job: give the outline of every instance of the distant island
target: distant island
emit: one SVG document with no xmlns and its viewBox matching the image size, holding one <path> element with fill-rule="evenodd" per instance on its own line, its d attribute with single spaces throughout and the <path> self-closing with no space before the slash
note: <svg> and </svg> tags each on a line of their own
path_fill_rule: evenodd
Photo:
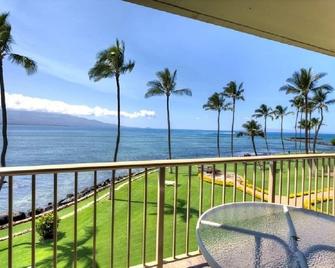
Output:
<svg viewBox="0 0 335 268">
<path fill-rule="evenodd" d="M 12 110 L 8 110 L 8 123 L 11 125 L 37 125 L 60 126 L 85 127 L 115 127 L 115 125 L 113 124 L 106 123 L 96 120 L 83 118 L 81 117 L 63 114 L 55 113 L 42 112 L 32 111 Z M 1 114 L 0 116 L 1 121 L 2 123 Z"/>
</svg>

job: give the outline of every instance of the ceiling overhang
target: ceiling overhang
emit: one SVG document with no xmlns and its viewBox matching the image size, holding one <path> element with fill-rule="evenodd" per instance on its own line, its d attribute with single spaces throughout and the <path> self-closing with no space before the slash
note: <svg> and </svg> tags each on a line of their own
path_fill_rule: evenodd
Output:
<svg viewBox="0 0 335 268">
<path fill-rule="evenodd" d="M 206 22 L 269 39 L 296 46 L 329 55 L 335 56 L 335 0 L 227 0 L 126 0 L 126 1 L 183 16 Z"/>
</svg>

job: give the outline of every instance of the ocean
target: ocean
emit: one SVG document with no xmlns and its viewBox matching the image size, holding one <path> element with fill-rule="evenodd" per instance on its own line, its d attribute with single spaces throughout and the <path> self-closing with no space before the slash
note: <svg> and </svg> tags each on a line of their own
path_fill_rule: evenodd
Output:
<svg viewBox="0 0 335 268">
<path fill-rule="evenodd" d="M 52 126 L 34 126 L 13 125 L 9 127 L 9 144 L 7 160 L 7 166 L 58 164 L 77 163 L 106 162 L 112 160 L 115 140 L 115 128 L 87 128 Z M 159 129 L 121 128 L 121 140 L 119 152 L 119 160 L 142 160 L 167 159 L 167 130 Z M 189 158 L 216 157 L 216 131 L 198 130 L 172 130 L 172 148 L 173 158 Z M 31 176 L 26 176 L 14 177 L 14 211 L 27 211 L 31 205 Z M 37 180 L 37 206 L 44 207 L 53 200 L 53 180 L 51 175 L 38 175 Z M 60 174 L 58 182 L 58 200 L 63 198 L 69 193 L 73 192 L 73 174 Z M 234 138 L 236 156 L 243 155 L 247 153 L 253 154 L 251 142 L 248 137 Z M 272 153 L 282 153 L 280 133 L 268 133 L 268 139 L 270 147 Z M 230 156 L 230 135 L 229 131 L 222 131 L 221 136 L 221 150 L 222 156 Z M 86 172 L 79 175 L 79 190 L 93 185 L 93 172 Z M 7 211 L 7 183 L 0 192 L 0 213 Z M 258 154 L 266 153 L 264 138 L 255 138 Z M 286 150 L 294 153 L 295 146 L 294 142 L 285 141 Z M 110 177 L 110 172 L 99 172 L 98 181 L 102 181 Z M 319 145 L 318 150 L 323 151 L 335 151 L 332 146 Z M 330 141 L 335 135 L 330 134 L 323 134 L 319 137 L 324 141 Z M 284 137 L 292 137 L 295 133 L 285 133 Z"/>
</svg>

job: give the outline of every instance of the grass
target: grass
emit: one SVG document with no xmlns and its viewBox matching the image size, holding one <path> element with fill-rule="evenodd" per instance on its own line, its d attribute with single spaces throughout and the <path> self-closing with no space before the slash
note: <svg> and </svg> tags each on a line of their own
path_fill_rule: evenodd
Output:
<svg viewBox="0 0 335 268">
<path fill-rule="evenodd" d="M 143 216 L 144 181 L 143 176 L 132 182 L 131 193 L 131 200 L 130 265 L 142 263 Z M 123 187 L 116 191 L 115 200 L 115 216 L 114 267 L 127 267 L 127 228 L 128 198 L 128 184 L 124 183 Z M 107 198 L 100 200 L 97 206 L 97 250 L 96 261 L 98 267 L 105 267 L 109 265 L 110 255 L 111 219 L 110 221 L 111 203 Z M 78 245 L 77 250 L 78 254 L 77 263 L 78 267 L 92 266 L 93 222 L 93 207 L 90 206 L 78 213 Z M 177 255 L 185 253 L 186 244 L 187 187 L 188 177 L 188 167 L 179 167 L 177 208 L 176 251 Z M 157 172 L 152 172 L 148 177 L 147 228 L 146 251 L 146 262 L 155 260 L 157 200 Z M 73 215 L 61 221 L 58 232 L 57 253 L 58 267 L 71 267 L 73 260 Z M 191 175 L 190 224 L 189 251 L 198 250 L 195 236 L 195 228 L 199 213 L 200 182 L 196 166 L 193 166 Z M 173 206 L 174 186 L 165 186 L 164 256 L 169 258 L 172 254 Z M 31 232 L 14 238 L 13 243 L 13 257 L 14 267 L 25 267 L 30 266 L 31 258 Z M 50 267 L 52 263 L 52 241 L 40 241 L 36 233 L 37 242 L 36 247 L 36 263 L 38 267 Z M 286 161 L 283 165 L 284 173 L 280 176 L 279 164 L 276 169 L 278 173 L 276 187 L 277 195 L 280 190 L 279 185 L 281 176 L 282 192 L 286 196 L 287 185 L 289 185 L 289 195 L 294 194 L 294 166 L 292 165 L 288 184 L 287 167 Z M 211 206 L 211 183 L 203 182 L 203 212 Z M 0 267 L 7 267 L 7 241 L 0 242 Z M 214 205 L 222 204 L 222 185 L 214 185 Z M 256 186 L 262 188 L 262 170 L 258 164 L 256 170 Z M 233 202 L 233 187 L 226 187 L 226 203 Z M 253 183 L 253 165 L 247 165 L 247 175 L 248 183 Z M 297 193 L 302 192 L 301 173 L 301 161 L 299 169 L 297 184 Z M 30 227 L 30 222 L 14 226 L 14 233 Z M 73 211 L 73 206 L 59 212 L 60 217 Z M 166 171 L 166 180 L 175 180 L 175 174 Z M 238 174 L 244 176 L 244 165 L 237 165 Z M 81 207 L 92 201 L 92 197 L 80 202 L 78 207 Z M 268 188 L 268 171 L 265 172 L 264 189 Z M 242 202 L 242 192 L 237 191 L 236 200 Z M 308 175 L 305 181 L 304 191 L 308 191 Z M 228 165 L 227 170 L 231 172 L 234 170 L 234 165 Z M 321 190 L 321 180 L 319 175 L 317 188 Z M 0 233 L 1 237 L 7 235 L 7 231 L 3 229 Z M 98 197 L 106 194 L 108 190 L 99 192 Z M 327 187 L 327 175 L 324 179 L 324 187 Z M 315 184 L 314 178 L 311 178 L 312 190 Z M 251 202 L 251 196 L 247 195 L 247 200 Z M 304 174 L 308 174 L 307 166 Z M 216 167 L 222 169 L 222 164 Z M 332 187 L 332 177 L 329 183 Z M 331 204 L 328 209 L 333 209 Z M 324 211 L 327 206 L 323 206 Z"/>
</svg>

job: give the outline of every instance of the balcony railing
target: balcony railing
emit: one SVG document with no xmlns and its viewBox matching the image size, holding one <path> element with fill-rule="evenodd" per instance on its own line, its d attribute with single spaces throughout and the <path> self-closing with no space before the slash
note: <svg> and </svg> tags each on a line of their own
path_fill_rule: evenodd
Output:
<svg viewBox="0 0 335 268">
<path fill-rule="evenodd" d="M 65 267 L 74 266 L 127 267 L 142 263 L 143 266 L 154 264 L 161 267 L 165 261 L 177 259 L 180 254 L 189 255 L 198 250 L 195 238 L 195 225 L 198 218 L 206 209 L 224 203 L 251 201 L 282 203 L 295 206 L 301 206 L 335 216 L 335 154 L 311 154 L 309 155 L 290 155 L 172 160 L 58 165 L 0 168 L 0 176 L 6 176 L 8 183 L 8 223 L 0 232 L 0 267 L 30 266 L 35 267 L 40 265 Z M 59 228 L 53 227 L 53 240 L 48 242 L 38 240 L 36 232 L 36 222 L 41 215 L 36 213 L 36 181 L 40 179 L 41 174 L 50 174 L 53 182 L 53 207 L 47 213 L 52 213 L 55 220 L 59 215 L 62 220 Z M 19 223 L 13 221 L 14 180 L 17 184 L 22 177 L 31 179 L 31 217 Z M 58 178 L 63 173 L 67 174 L 69 180 L 73 179 L 74 188 L 72 201 L 65 206 L 58 205 Z M 128 175 L 119 181 L 113 181 L 105 187 L 98 187 L 99 172 L 126 170 Z M 79 175 L 84 172 L 90 172 L 93 179 L 92 191 L 85 197 L 78 197 L 78 185 Z M 141 174 L 134 175 L 132 170 L 142 170 Z"/>
</svg>

